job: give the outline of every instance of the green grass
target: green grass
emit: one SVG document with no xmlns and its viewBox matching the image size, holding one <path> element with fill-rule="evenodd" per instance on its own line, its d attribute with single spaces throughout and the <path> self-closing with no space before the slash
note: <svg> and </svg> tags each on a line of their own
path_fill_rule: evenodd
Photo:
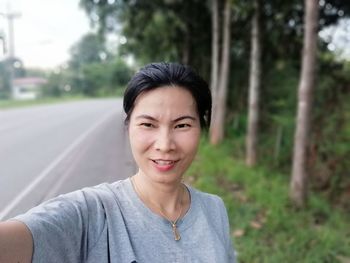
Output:
<svg viewBox="0 0 350 263">
<path fill-rule="evenodd" d="M 52 104 L 57 103 L 74 101 L 87 99 L 86 97 L 80 96 L 75 96 L 73 97 L 51 98 L 44 98 L 33 100 L 0 100 L 0 109 L 6 109 L 23 107 L 27 107 L 37 105 L 48 104 Z"/>
<path fill-rule="evenodd" d="M 69 97 L 49 98 L 42 98 L 34 100 L 25 100 L 21 101 L 17 100 L 0 100 L 0 109 L 8 109 L 15 108 L 28 107 L 38 105 L 51 104 L 68 102 L 85 100 L 89 100 L 94 99 L 94 98 L 91 97 L 81 96 L 71 96 Z M 103 99 L 103 97 L 97 97 L 99 98 L 95 98 L 95 99 Z M 110 97 L 105 97 L 108 98 L 112 98 L 112 96 L 108 96 Z"/>
<path fill-rule="evenodd" d="M 232 158 L 233 154 L 229 142 L 217 147 L 210 146 L 203 139 L 197 159 L 189 170 L 187 178 L 194 186 L 204 191 L 216 194 L 222 197 L 225 202 L 229 216 L 235 248 L 238 253 L 238 259 L 240 263 L 266 262 L 270 263 L 291 262 L 325 262 L 350 262 L 350 215 L 334 208 L 319 194 L 311 193 L 307 208 L 300 210 L 295 209 L 290 203 L 288 198 L 289 184 L 289 175 L 273 173 L 262 167 L 250 168 L 246 167 L 242 161 Z"/>
</svg>

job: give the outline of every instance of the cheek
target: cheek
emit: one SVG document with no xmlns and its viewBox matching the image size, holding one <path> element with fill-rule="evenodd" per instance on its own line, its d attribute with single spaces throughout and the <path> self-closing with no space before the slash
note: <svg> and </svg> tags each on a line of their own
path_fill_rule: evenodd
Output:
<svg viewBox="0 0 350 263">
<path fill-rule="evenodd" d="M 197 151 L 199 145 L 200 137 L 200 132 L 195 131 L 191 134 L 188 134 L 183 136 L 178 140 L 181 141 L 182 148 L 189 154 L 194 156 Z"/>
<path fill-rule="evenodd" d="M 140 151 L 145 150 L 151 145 L 152 141 L 152 137 L 149 133 L 135 129 L 130 129 L 129 132 L 129 138 L 131 147 L 134 153 L 136 153 Z"/>
</svg>

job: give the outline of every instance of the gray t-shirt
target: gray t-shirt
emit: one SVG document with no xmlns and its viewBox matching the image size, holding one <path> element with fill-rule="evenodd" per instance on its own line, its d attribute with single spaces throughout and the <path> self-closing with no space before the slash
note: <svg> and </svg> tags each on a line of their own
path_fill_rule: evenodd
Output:
<svg viewBox="0 0 350 263">
<path fill-rule="evenodd" d="M 181 236 L 180 241 L 175 241 L 171 225 L 167 220 L 154 213 L 139 199 L 132 186 L 130 178 L 110 184 L 102 184 L 91 188 L 87 188 L 57 197 L 42 204 L 15 218 L 25 223 L 32 233 L 34 244 L 33 263 L 45 262 L 56 263 L 86 262 L 103 263 L 130 263 L 201 262 L 216 263 L 235 262 L 233 249 L 230 237 L 229 225 L 226 210 L 222 200 L 217 196 L 201 192 L 188 186 L 191 198 L 191 205 L 185 216 L 178 221 L 178 229 Z"/>
</svg>

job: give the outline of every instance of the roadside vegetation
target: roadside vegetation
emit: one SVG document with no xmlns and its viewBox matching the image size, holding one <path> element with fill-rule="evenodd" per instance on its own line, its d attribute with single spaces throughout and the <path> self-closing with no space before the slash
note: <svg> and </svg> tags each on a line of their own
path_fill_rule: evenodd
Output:
<svg viewBox="0 0 350 263">
<path fill-rule="evenodd" d="M 234 156 L 233 150 L 237 152 L 237 145 L 230 140 L 217 147 L 213 147 L 203 140 L 199 152 L 198 157 L 192 166 L 185 180 L 202 190 L 221 196 L 226 204 L 232 229 L 232 236 L 238 256 L 238 262 L 242 263 L 265 262 L 271 263 L 290 262 L 337 262 L 344 263 L 350 261 L 350 230 L 349 226 L 350 214 L 345 207 L 334 209 L 336 204 L 332 204 L 320 193 L 311 193 L 307 208 L 298 210 L 292 206 L 288 197 L 289 174 L 272 171 L 261 165 L 249 169 L 240 158 Z"/>
<path fill-rule="evenodd" d="M 88 33 L 72 46 L 70 51 L 71 57 L 67 62 L 56 68 L 49 70 L 24 68 L 21 59 L 6 59 L 0 62 L 0 105 L 22 105 L 27 103 L 30 105 L 37 102 L 6 102 L 6 100 L 11 100 L 12 89 L 10 83 L 11 67 L 14 60 L 20 67 L 12 69 L 13 79 L 33 78 L 41 78 L 47 81 L 43 84 L 36 88 L 36 96 L 39 104 L 42 101 L 50 101 L 58 99 L 66 100 L 69 97 L 77 98 L 84 97 L 96 98 L 121 96 L 127 83 L 134 71 L 126 62 L 126 57 L 119 55 L 116 50 L 110 51 L 98 35 L 93 33 Z"/>
<path fill-rule="evenodd" d="M 33 106 L 37 105 L 50 104 L 75 101 L 79 100 L 90 99 L 92 99 L 87 97 L 81 96 L 70 96 L 68 97 L 56 98 L 52 97 L 48 98 L 44 98 L 33 100 L 21 100 L 23 101 L 17 100 L 0 100 L 0 109 L 9 109 L 16 108 Z"/>
<path fill-rule="evenodd" d="M 104 96 L 99 98 L 97 97 L 90 97 L 82 95 L 69 96 L 55 97 L 46 97 L 34 100 L 0 100 L 0 109 L 10 109 L 17 108 L 34 106 L 47 104 L 51 104 L 62 103 L 79 101 L 83 100 L 100 99 L 104 99 L 121 97 L 122 95 L 122 91 L 118 92 L 116 92 L 116 94 L 112 96 Z"/>
</svg>

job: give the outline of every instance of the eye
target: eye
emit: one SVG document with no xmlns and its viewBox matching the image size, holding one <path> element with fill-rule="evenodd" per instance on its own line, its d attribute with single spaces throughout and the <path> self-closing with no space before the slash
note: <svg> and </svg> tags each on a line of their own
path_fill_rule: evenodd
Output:
<svg viewBox="0 0 350 263">
<path fill-rule="evenodd" d="M 188 128 L 192 126 L 190 124 L 182 123 L 184 124 L 179 124 L 175 126 L 175 128 L 180 129 Z"/>
<path fill-rule="evenodd" d="M 146 128 L 151 128 L 156 127 L 151 123 L 141 123 L 138 125 Z"/>
</svg>

